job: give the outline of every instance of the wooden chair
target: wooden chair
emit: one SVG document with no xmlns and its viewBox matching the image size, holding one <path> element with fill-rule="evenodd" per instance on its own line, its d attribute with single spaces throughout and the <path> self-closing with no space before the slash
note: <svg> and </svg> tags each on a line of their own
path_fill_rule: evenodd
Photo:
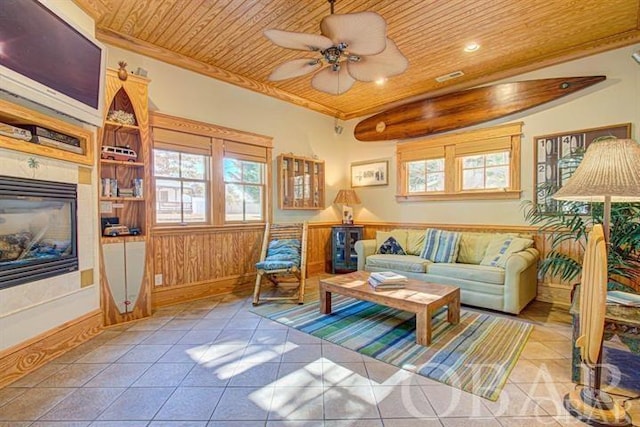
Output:
<svg viewBox="0 0 640 427">
<path fill-rule="evenodd" d="M 254 291 L 253 304 L 257 305 L 261 300 L 297 300 L 298 304 L 303 304 L 306 275 L 306 255 L 308 226 L 306 222 L 291 224 L 274 224 L 266 223 L 260 259 L 256 265 L 257 273 Z M 260 297 L 261 285 L 263 277 L 267 279 L 276 286 L 282 283 L 298 283 L 298 291 L 296 296 L 282 296 Z"/>
</svg>

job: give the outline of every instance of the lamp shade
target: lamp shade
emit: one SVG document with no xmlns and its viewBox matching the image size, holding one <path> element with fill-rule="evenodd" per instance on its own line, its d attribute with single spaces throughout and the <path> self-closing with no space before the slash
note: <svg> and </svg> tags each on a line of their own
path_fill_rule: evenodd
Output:
<svg viewBox="0 0 640 427">
<path fill-rule="evenodd" d="M 343 189 L 338 192 L 334 200 L 334 204 L 338 204 L 351 205 L 360 204 L 361 202 L 354 190 L 348 189 Z"/>
<path fill-rule="evenodd" d="M 605 197 L 610 196 L 611 202 L 631 202 L 640 201 L 640 145 L 632 139 L 605 139 L 592 142 L 586 150 L 583 160 L 566 183 L 552 197 L 557 200 L 592 202 L 605 202 Z"/>
</svg>

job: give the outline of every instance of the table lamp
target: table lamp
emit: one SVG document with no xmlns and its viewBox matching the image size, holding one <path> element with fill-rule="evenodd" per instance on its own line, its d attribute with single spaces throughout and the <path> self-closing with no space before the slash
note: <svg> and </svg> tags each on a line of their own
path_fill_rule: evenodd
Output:
<svg viewBox="0 0 640 427">
<path fill-rule="evenodd" d="M 334 204 L 343 204 L 342 223 L 345 224 L 353 224 L 353 208 L 349 206 L 362 203 L 354 190 L 350 189 L 343 189 L 338 192 L 334 200 Z"/>
<path fill-rule="evenodd" d="M 631 426 L 631 420 L 623 407 L 618 404 L 605 392 L 601 390 L 601 378 L 602 346 L 606 306 L 607 279 L 607 246 L 610 240 L 611 202 L 633 202 L 640 201 L 640 145 L 631 139 L 600 138 L 593 141 L 586 150 L 583 160 L 564 186 L 552 196 L 556 200 L 604 203 L 601 251 L 603 255 L 599 256 L 594 252 L 585 253 L 581 292 L 585 297 L 580 299 L 580 335 L 576 342 L 576 346 L 581 348 L 581 359 L 589 369 L 589 384 L 571 392 L 564 397 L 564 406 L 573 416 L 589 425 L 602 426 Z M 594 232 L 598 233 L 601 225 L 595 225 Z M 590 236 L 587 251 L 592 243 L 592 236 Z M 598 237 L 594 238 L 593 245 L 597 244 Z"/>
</svg>

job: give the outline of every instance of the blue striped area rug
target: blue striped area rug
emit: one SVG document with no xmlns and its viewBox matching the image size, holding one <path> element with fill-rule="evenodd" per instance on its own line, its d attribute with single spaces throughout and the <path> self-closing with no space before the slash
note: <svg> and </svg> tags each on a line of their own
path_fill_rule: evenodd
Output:
<svg viewBox="0 0 640 427">
<path fill-rule="evenodd" d="M 433 322 L 432 343 L 426 348 L 415 343 L 415 314 L 334 294 L 332 300 L 332 315 L 320 314 L 318 300 L 308 302 L 303 305 L 277 304 L 264 304 L 250 309 L 255 313 L 312 335 L 366 355 L 493 401 L 497 399 L 511 371 L 515 365 L 533 328 L 532 325 L 516 320 L 483 313 L 462 310 L 459 325 L 450 325 L 446 320 L 446 308 L 434 316 Z"/>
</svg>

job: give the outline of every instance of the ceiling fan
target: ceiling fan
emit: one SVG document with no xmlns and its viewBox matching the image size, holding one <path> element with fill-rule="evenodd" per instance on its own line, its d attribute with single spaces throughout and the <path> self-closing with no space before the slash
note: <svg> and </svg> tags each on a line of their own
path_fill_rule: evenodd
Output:
<svg viewBox="0 0 640 427">
<path fill-rule="evenodd" d="M 311 81 L 312 87 L 320 91 L 335 95 L 339 95 L 349 90 L 356 81 L 370 82 L 381 80 L 403 73 L 408 68 L 408 61 L 402 54 L 394 42 L 386 37 L 386 21 L 377 13 L 368 11 L 348 14 L 334 14 L 334 0 L 328 0 L 332 14 L 323 18 L 320 24 L 321 35 L 285 31 L 274 29 L 266 29 L 263 34 L 275 44 L 283 48 L 314 52 L 320 55 L 288 61 L 276 67 L 269 76 L 269 81 L 278 81 L 301 76 L 317 71 Z"/>
</svg>

